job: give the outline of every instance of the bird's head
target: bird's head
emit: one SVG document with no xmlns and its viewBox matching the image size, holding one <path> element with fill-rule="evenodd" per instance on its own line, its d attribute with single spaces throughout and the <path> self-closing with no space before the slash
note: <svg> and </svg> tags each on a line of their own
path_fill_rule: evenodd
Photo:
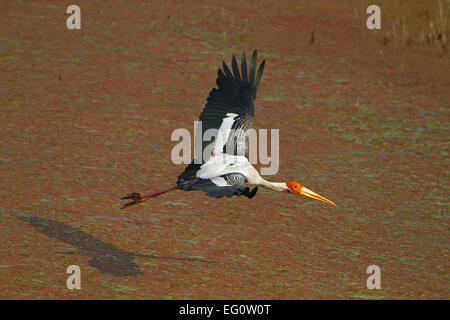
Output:
<svg viewBox="0 0 450 320">
<path fill-rule="evenodd" d="M 311 190 L 310 190 L 303 186 L 299 183 L 295 181 L 291 181 L 286 183 L 286 185 L 288 189 L 287 191 L 293 194 L 295 194 L 305 196 L 314 199 L 322 201 L 331 205 L 335 206 L 337 205 L 333 202 L 318 194 Z"/>
</svg>

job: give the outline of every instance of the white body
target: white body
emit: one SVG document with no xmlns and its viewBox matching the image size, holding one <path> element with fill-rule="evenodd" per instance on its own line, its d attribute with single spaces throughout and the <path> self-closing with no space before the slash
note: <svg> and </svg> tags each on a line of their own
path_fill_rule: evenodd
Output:
<svg viewBox="0 0 450 320">
<path fill-rule="evenodd" d="M 243 174 L 246 178 L 246 185 L 250 187 L 256 186 L 260 186 L 274 190 L 281 191 L 289 190 L 285 183 L 270 182 L 263 179 L 255 168 L 250 163 L 246 157 L 242 156 L 231 155 L 223 152 L 224 146 L 228 140 L 230 135 L 230 131 L 233 126 L 235 119 L 238 115 L 234 113 L 227 113 L 221 124 L 211 157 L 204 163 L 196 173 L 196 177 L 203 179 L 209 179 L 216 185 L 221 187 L 230 186 L 225 179 L 220 177 L 227 174 L 236 173 Z"/>
<path fill-rule="evenodd" d="M 220 153 L 210 157 L 208 161 L 202 165 L 196 174 L 197 177 L 203 179 L 209 179 L 219 186 L 226 186 L 228 185 L 224 179 L 220 177 L 220 176 L 232 173 L 238 173 L 244 175 L 248 181 L 246 183 L 249 187 L 254 186 L 260 186 L 274 190 L 280 191 L 289 190 L 285 183 L 269 182 L 262 178 L 258 172 L 250 163 L 246 157 L 242 156 L 229 155 L 224 153 Z"/>
</svg>

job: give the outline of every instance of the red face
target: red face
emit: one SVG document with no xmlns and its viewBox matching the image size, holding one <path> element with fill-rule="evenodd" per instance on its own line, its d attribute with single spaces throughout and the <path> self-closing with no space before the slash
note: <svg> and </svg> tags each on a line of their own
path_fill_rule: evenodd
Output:
<svg viewBox="0 0 450 320">
<path fill-rule="evenodd" d="M 300 194 L 302 186 L 297 182 L 293 181 L 289 181 L 291 182 L 287 182 L 286 184 L 289 189 L 291 193 L 298 194 Z"/>
</svg>

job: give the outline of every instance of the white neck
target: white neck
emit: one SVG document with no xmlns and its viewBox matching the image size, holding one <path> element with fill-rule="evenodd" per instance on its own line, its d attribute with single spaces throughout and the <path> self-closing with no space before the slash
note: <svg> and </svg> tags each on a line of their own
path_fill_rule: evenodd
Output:
<svg viewBox="0 0 450 320">
<path fill-rule="evenodd" d="M 270 182 L 266 180 L 262 179 L 262 180 L 259 184 L 259 186 L 269 189 L 277 191 L 285 191 L 289 190 L 289 189 L 286 184 L 287 183 L 281 182 Z"/>
<path fill-rule="evenodd" d="M 257 170 L 250 164 L 246 158 L 244 158 L 246 162 L 244 168 L 245 169 L 243 172 L 247 178 L 247 181 L 248 185 L 257 186 L 261 186 L 261 187 L 277 191 L 288 191 L 289 189 L 286 184 L 287 183 L 281 182 L 270 182 L 261 177 Z"/>
</svg>

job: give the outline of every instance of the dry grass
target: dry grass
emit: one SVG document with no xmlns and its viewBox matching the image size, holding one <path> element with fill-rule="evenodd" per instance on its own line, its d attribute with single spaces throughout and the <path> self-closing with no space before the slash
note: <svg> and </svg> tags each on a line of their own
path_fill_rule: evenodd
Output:
<svg viewBox="0 0 450 320">
<path fill-rule="evenodd" d="M 230 37 L 230 40 L 244 42 L 247 38 L 249 31 L 253 30 L 253 27 L 251 26 L 248 18 L 244 18 L 243 20 L 236 21 L 234 14 L 223 6 L 221 8 L 221 17 L 222 21 L 227 28 L 222 33 L 224 42 Z"/>
<path fill-rule="evenodd" d="M 408 10 L 404 10 L 405 6 L 391 19 L 387 18 L 386 21 L 393 20 L 392 22 L 387 22 L 388 27 L 384 29 L 383 44 L 387 45 L 391 44 L 409 47 L 416 46 L 426 46 L 431 48 L 435 47 L 441 57 L 448 53 L 448 44 L 447 40 L 448 28 L 447 22 L 450 10 L 450 0 L 445 1 L 439 0 L 435 2 L 428 2 L 427 7 L 413 13 Z M 430 7 L 430 3 L 434 6 Z"/>
</svg>

